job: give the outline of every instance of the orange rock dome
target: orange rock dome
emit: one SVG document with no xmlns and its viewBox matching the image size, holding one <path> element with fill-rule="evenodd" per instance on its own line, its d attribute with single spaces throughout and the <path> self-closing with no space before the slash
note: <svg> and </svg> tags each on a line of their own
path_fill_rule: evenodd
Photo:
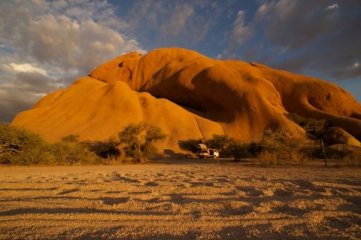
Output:
<svg viewBox="0 0 361 240">
<path fill-rule="evenodd" d="M 178 140 L 209 138 L 214 134 L 225 134 L 246 142 L 260 140 L 266 128 L 283 129 L 295 137 L 304 137 L 304 130 L 286 117 L 286 113 L 296 113 L 305 117 L 328 120 L 334 125 L 342 128 L 357 138 L 361 139 L 361 105 L 347 92 L 335 84 L 314 78 L 273 69 L 264 65 L 233 60 L 214 60 L 191 50 L 176 48 L 164 48 L 154 50 L 145 55 L 134 53 L 125 54 L 101 65 L 92 71 L 89 76 L 80 78 L 66 89 L 57 91 L 43 98 L 31 109 L 17 115 L 11 124 L 35 131 L 52 142 L 70 134 L 75 134 L 84 140 L 103 140 L 116 135 L 125 127 L 132 123 L 144 122 L 160 127 L 168 137 L 160 146 L 165 149 L 179 150 Z"/>
</svg>

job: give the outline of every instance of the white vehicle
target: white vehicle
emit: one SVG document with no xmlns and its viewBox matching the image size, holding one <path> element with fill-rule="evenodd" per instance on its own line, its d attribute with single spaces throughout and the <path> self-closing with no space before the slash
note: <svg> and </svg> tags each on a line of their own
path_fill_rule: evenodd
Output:
<svg viewBox="0 0 361 240">
<path fill-rule="evenodd" d="M 204 144 L 198 144 L 198 152 L 197 154 L 199 158 L 219 158 L 219 151 L 217 149 L 207 148 L 208 147 Z"/>
<path fill-rule="evenodd" d="M 216 149 L 210 149 L 209 147 L 209 153 L 212 159 L 213 158 L 219 158 L 219 151 Z"/>
</svg>

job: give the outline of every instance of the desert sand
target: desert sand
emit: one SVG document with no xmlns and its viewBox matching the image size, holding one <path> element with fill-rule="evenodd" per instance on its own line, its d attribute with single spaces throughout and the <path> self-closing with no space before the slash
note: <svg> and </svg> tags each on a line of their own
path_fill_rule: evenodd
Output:
<svg viewBox="0 0 361 240">
<path fill-rule="evenodd" d="M 323 80 L 274 69 L 261 64 L 234 60 L 219 60 L 209 58 L 194 51 L 178 48 L 162 48 L 151 51 L 144 56 L 137 53 L 130 53 L 116 58 L 99 66 L 87 76 L 79 79 L 67 88 L 48 95 L 38 102 L 32 109 L 18 114 L 11 124 L 34 131 L 50 141 L 56 141 L 70 134 L 78 135 L 81 140 L 104 140 L 114 137 L 129 124 L 144 122 L 161 128 L 168 138 L 157 147 L 161 149 L 170 149 L 176 152 L 180 151 L 177 141 L 193 139 L 209 139 L 215 134 L 229 136 L 244 142 L 257 141 L 261 139 L 266 129 L 283 130 L 293 137 L 301 138 L 305 137 L 305 131 L 285 116 L 289 113 L 294 113 L 307 118 L 326 119 L 334 126 L 341 127 L 356 138 L 361 139 L 361 106 L 352 95 L 335 84 Z"/>
<path fill-rule="evenodd" d="M 323 168 L 319 166 L 301 167 L 285 167 L 269 168 L 247 166 L 243 164 L 210 162 L 201 164 L 197 160 L 190 163 L 153 163 L 137 165 L 34 167 L 0 167 L 0 239 L 361 239 L 361 168 Z"/>
</svg>

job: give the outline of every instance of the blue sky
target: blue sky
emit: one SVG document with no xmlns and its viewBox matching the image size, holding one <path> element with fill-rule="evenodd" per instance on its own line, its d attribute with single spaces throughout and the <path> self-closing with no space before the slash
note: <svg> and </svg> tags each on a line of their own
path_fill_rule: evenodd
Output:
<svg viewBox="0 0 361 240">
<path fill-rule="evenodd" d="M 312 76 L 335 82 L 348 90 L 361 102 L 361 2 L 357 0 L 195 0 L 178 1 L 174 0 L 55 0 L 51 1 L 35 0 L 2 0 L 0 4 L 0 121 L 10 121 L 16 113 L 30 107 L 38 100 L 50 92 L 67 86 L 77 78 L 86 74 L 99 64 L 118 55 L 131 51 L 139 51 L 145 53 L 159 47 L 182 47 L 192 49 L 214 58 L 227 59 L 229 58 L 260 62 L 274 67 Z"/>
</svg>

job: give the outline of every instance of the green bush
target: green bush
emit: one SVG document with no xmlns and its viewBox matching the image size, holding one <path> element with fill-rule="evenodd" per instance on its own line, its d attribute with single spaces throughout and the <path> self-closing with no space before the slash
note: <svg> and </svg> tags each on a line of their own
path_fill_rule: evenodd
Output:
<svg viewBox="0 0 361 240">
<path fill-rule="evenodd" d="M 84 143 L 90 151 L 95 153 L 98 156 L 104 159 L 118 159 L 121 155 L 121 153 L 118 147 L 120 143 L 119 142 L 119 141 L 113 138 L 111 138 L 105 141 L 92 141 L 94 142 L 89 141 Z"/>
<path fill-rule="evenodd" d="M 98 163 L 100 160 L 95 153 L 89 151 L 85 145 L 77 141 L 76 136 L 70 136 L 63 138 L 61 142 L 54 144 L 50 144 L 45 141 L 38 135 L 27 130 L 11 126 L 4 124 L 0 124 L 0 164 L 17 165 L 48 165 L 55 164 L 68 165 L 86 163 L 92 164 L 93 163 Z"/>
<path fill-rule="evenodd" d="M 198 145 L 201 143 L 203 143 L 203 140 L 201 139 L 190 139 L 188 140 L 182 140 L 178 141 L 178 143 L 179 147 L 183 150 L 192 152 L 193 153 L 197 153 L 198 149 Z"/>
<path fill-rule="evenodd" d="M 28 165 L 37 164 L 43 163 L 47 161 L 49 155 L 48 151 L 49 147 L 47 143 L 38 135 L 23 129 L 18 128 L 14 127 L 4 124 L 0 124 L 0 163 L 3 164 Z"/>
<path fill-rule="evenodd" d="M 216 149 L 219 151 L 221 157 L 227 157 L 231 156 L 238 147 L 235 144 L 235 140 L 230 137 L 226 135 L 213 135 L 213 137 L 205 142 L 207 146 L 208 147 Z"/>
<path fill-rule="evenodd" d="M 338 165 L 359 166 L 361 166 L 361 148 L 348 145 L 344 144 L 337 144 L 330 146 L 326 147 L 326 154 L 328 159 L 331 159 L 336 160 Z"/>
<path fill-rule="evenodd" d="M 262 157 L 274 165 L 280 162 L 293 163 L 298 163 L 304 161 L 305 157 L 303 151 L 305 144 L 302 140 L 290 137 L 287 133 L 281 130 L 276 131 L 268 130 L 265 131 L 263 139 L 259 143 L 260 147 L 260 151 L 258 157 L 262 159 Z"/>
<path fill-rule="evenodd" d="M 123 148 L 127 156 L 131 157 L 135 162 L 143 162 L 151 158 L 157 153 L 157 149 L 154 144 L 156 142 L 162 140 L 167 136 L 162 133 L 160 128 L 148 125 L 144 123 L 140 123 L 138 124 L 132 124 L 127 127 L 119 133 L 119 139 L 121 144 L 123 144 Z"/>
<path fill-rule="evenodd" d="M 330 123 L 326 120 L 321 120 L 309 118 L 305 118 L 294 113 L 290 113 L 286 115 L 290 120 L 291 120 L 300 126 L 305 130 L 309 137 L 317 139 L 320 139 L 323 135 L 326 130 L 330 127 Z"/>
<path fill-rule="evenodd" d="M 60 142 L 50 144 L 45 141 L 38 135 L 27 130 L 7 125 L 8 124 L 0 124 L 0 164 L 17 165 L 64 165 L 87 164 L 93 164 L 104 163 L 110 160 L 119 159 L 120 153 L 119 144 L 123 143 L 125 153 L 137 161 L 143 162 L 153 156 L 157 151 L 154 143 L 165 138 L 160 129 L 142 123 L 129 126 L 119 133 L 119 140 L 115 139 L 110 139 L 106 141 L 84 142 L 79 142 L 78 136 L 70 135 L 62 138 Z"/>
<path fill-rule="evenodd" d="M 53 157 L 51 163 L 59 165 L 66 165 L 87 164 L 92 164 L 101 163 L 101 159 L 93 152 L 89 150 L 85 144 L 77 141 L 73 141 L 61 140 L 63 141 L 50 145 L 50 151 Z"/>
<path fill-rule="evenodd" d="M 262 140 L 258 142 L 247 143 L 243 143 L 236 140 L 228 137 L 222 139 L 226 139 L 226 141 L 219 141 L 223 143 L 217 146 L 223 146 L 223 157 L 233 157 L 235 161 L 239 161 L 243 158 L 256 158 L 263 164 L 270 164 L 274 165 L 283 162 L 302 162 L 305 158 L 303 152 L 306 146 L 304 142 L 298 139 L 291 138 L 286 133 L 282 131 L 278 131 L 266 130 L 264 136 Z M 209 142 L 215 141 L 212 138 Z M 218 138 L 215 142 L 219 142 Z"/>
<path fill-rule="evenodd" d="M 227 153 L 234 158 L 235 161 L 240 161 L 241 158 L 245 158 L 250 157 L 249 146 L 248 144 L 244 144 L 234 140 L 227 146 L 226 151 Z"/>
<path fill-rule="evenodd" d="M 232 140 L 227 146 L 224 151 L 223 155 L 229 157 L 233 157 L 235 161 L 239 161 L 242 158 L 252 158 L 256 157 L 261 153 L 262 149 L 262 145 L 259 143 L 251 142 L 253 143 L 243 143 L 233 139 Z"/>
</svg>

